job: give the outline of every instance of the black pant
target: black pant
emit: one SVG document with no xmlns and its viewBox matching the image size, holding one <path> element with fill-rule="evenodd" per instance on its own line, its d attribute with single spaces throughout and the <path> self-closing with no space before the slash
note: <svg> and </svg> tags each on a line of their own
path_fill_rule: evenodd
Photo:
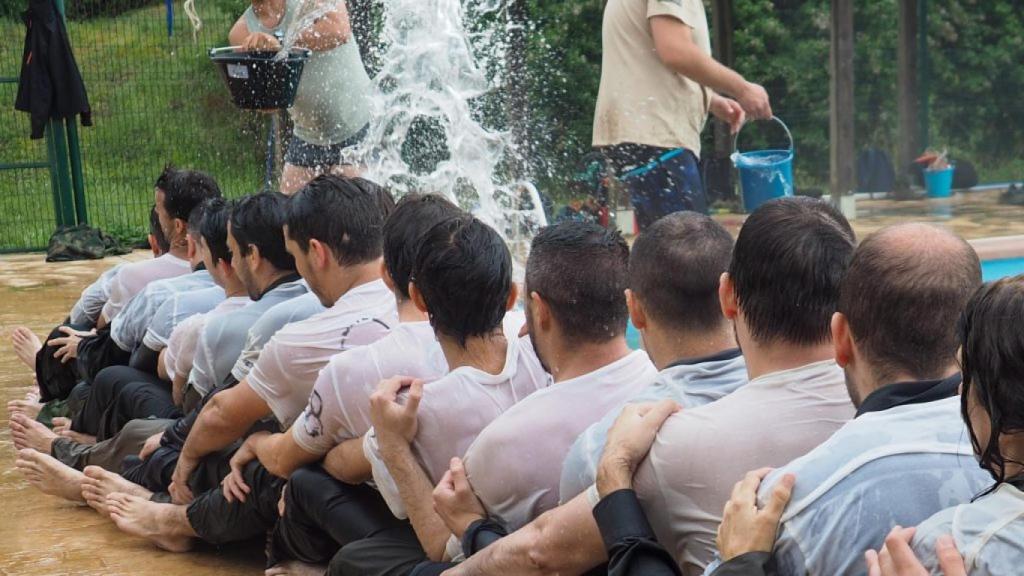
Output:
<svg viewBox="0 0 1024 576">
<path fill-rule="evenodd" d="M 187 508 L 187 514 L 191 526 L 199 538 L 209 543 L 217 545 L 265 537 L 267 532 L 273 528 L 278 518 L 278 504 L 285 480 L 271 474 L 255 459 L 247 465 L 243 472 L 243 477 L 250 490 L 245 502 L 228 502 L 219 486 L 198 495 Z"/>
<path fill-rule="evenodd" d="M 168 384 L 152 374 L 124 366 L 111 366 L 100 371 L 89 389 L 86 401 L 72 421 L 72 430 L 96 436 L 100 440 L 112 437 L 131 420 L 148 418 L 173 419 L 182 415 L 174 404 Z"/>
<path fill-rule="evenodd" d="M 406 576 L 412 573 L 418 564 L 427 558 L 411 525 L 406 522 L 403 526 L 383 531 L 371 537 L 351 543 L 342 548 L 329 564 L 328 576 Z"/>
<path fill-rule="evenodd" d="M 379 492 L 366 484 L 354 485 L 338 481 L 318 464 L 295 470 L 289 478 L 285 496 L 285 515 L 278 521 L 273 533 L 268 561 L 269 567 L 292 558 L 308 564 L 326 564 L 344 545 L 377 535 L 387 530 L 400 528 L 408 523 L 399 520 L 392 515 Z"/>
<path fill-rule="evenodd" d="M 48 402 L 55 399 L 65 400 L 79 381 L 76 361 L 71 361 L 63 363 L 53 355 L 60 348 L 46 345 L 51 339 L 65 337 L 64 333 L 58 329 L 63 326 L 68 326 L 77 330 L 89 330 L 92 326 L 80 325 L 73 325 L 66 322 L 56 328 L 47 336 L 41 349 L 37 352 L 35 362 L 36 377 L 42 402 Z"/>
</svg>

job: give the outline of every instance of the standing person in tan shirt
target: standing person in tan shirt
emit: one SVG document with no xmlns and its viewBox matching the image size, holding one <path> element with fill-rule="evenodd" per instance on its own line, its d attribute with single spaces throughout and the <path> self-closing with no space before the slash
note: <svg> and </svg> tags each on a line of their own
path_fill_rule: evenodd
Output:
<svg viewBox="0 0 1024 576">
<path fill-rule="evenodd" d="M 592 145 L 605 152 L 612 170 L 629 193 L 641 231 L 665 214 L 685 210 L 707 213 L 707 202 L 699 169 L 700 137 L 709 112 L 730 125 L 733 132 L 737 132 L 747 116 L 768 119 L 772 114 L 768 95 L 762 86 L 747 81 L 740 74 L 712 59 L 706 14 L 702 0 L 608 0 L 604 13 L 602 37 L 602 73 L 595 114 Z"/>
</svg>

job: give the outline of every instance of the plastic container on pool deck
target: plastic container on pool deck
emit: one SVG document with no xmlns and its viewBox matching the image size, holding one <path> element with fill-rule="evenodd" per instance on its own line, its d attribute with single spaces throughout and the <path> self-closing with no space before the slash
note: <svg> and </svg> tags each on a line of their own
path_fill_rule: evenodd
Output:
<svg viewBox="0 0 1024 576">
<path fill-rule="evenodd" d="M 955 166 L 951 165 L 944 169 L 936 170 L 925 169 L 924 174 L 925 187 L 927 192 L 927 196 L 933 198 L 949 198 L 952 194 L 952 185 Z"/>
<path fill-rule="evenodd" d="M 794 190 L 792 164 L 794 156 L 794 142 L 788 127 L 777 116 L 770 119 L 778 123 L 784 130 L 789 141 L 789 148 L 741 152 L 737 148 L 732 155 L 732 160 L 739 172 L 744 212 L 751 213 L 765 202 L 777 198 L 794 195 Z M 737 132 L 736 143 L 738 147 L 739 134 Z"/>
<path fill-rule="evenodd" d="M 277 51 L 236 52 L 234 47 L 212 48 L 209 53 L 210 58 L 217 67 L 231 94 L 234 104 L 242 109 L 265 110 L 281 109 L 290 107 L 294 101 L 305 63 L 311 55 L 311 50 L 293 47 L 285 58 L 277 59 Z"/>
</svg>

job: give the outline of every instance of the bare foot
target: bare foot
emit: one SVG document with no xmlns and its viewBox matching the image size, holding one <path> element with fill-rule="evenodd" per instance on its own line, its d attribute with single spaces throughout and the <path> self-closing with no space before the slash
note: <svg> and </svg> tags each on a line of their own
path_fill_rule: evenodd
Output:
<svg viewBox="0 0 1024 576">
<path fill-rule="evenodd" d="M 97 440 L 95 436 L 90 435 L 78 432 L 71 429 L 71 419 L 63 417 L 56 417 L 52 419 L 53 431 L 56 435 L 70 439 L 75 442 L 80 444 L 91 445 L 96 444 Z"/>
<path fill-rule="evenodd" d="M 87 504 L 105 516 L 109 516 L 110 512 L 107 503 L 107 498 L 113 493 L 117 492 L 135 496 L 149 500 L 152 496 L 152 492 L 140 486 L 129 481 L 117 474 L 96 466 L 87 466 L 84 470 L 84 476 L 81 486 L 81 494 Z"/>
<path fill-rule="evenodd" d="M 110 517 L 121 530 L 129 534 L 148 539 L 160 548 L 173 552 L 185 552 L 191 549 L 194 535 L 188 522 L 184 507 L 171 504 L 156 503 L 133 495 L 115 492 L 110 494 L 107 499 Z"/>
<path fill-rule="evenodd" d="M 322 576 L 327 572 L 327 567 L 323 565 L 315 565 L 305 564 L 294 560 L 283 562 L 264 571 L 266 576 Z"/>
<path fill-rule="evenodd" d="M 8 402 L 7 409 L 10 415 L 20 414 L 24 414 L 33 419 L 37 418 L 43 406 L 44 405 L 37 401 L 21 400 L 15 400 Z"/>
<path fill-rule="evenodd" d="M 14 444 L 16 449 L 30 448 L 45 454 L 51 454 L 52 443 L 58 436 L 45 426 L 26 415 L 21 413 L 12 415 L 9 423 Z"/>
<path fill-rule="evenodd" d="M 45 494 L 57 496 L 73 501 L 82 502 L 81 485 L 83 474 L 65 465 L 48 455 L 31 449 L 24 449 L 19 451 L 15 466 L 31 484 Z"/>
<path fill-rule="evenodd" d="M 12 331 L 11 339 L 15 353 L 21 362 L 30 368 L 35 369 L 35 358 L 37 353 L 42 347 L 42 342 L 31 330 L 24 326 L 19 326 Z"/>
<path fill-rule="evenodd" d="M 71 419 L 64 417 L 54 417 L 52 420 L 53 432 L 60 436 L 64 431 L 71 431 Z"/>
</svg>

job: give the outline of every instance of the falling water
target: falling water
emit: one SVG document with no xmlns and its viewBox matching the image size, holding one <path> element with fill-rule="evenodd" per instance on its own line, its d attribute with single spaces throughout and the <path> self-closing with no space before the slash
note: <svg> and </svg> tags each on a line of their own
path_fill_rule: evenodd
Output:
<svg viewBox="0 0 1024 576">
<path fill-rule="evenodd" d="M 501 83 L 501 72 L 488 76 L 488 71 L 504 69 L 504 49 L 495 30 L 478 31 L 481 49 L 475 51 L 464 18 L 467 7 L 482 15 L 501 9 L 500 0 L 468 0 L 466 7 L 458 0 L 387 0 L 384 4 L 381 68 L 375 79 L 376 90 L 371 103 L 373 117 L 365 143 L 346 154 L 346 161 L 364 164 L 368 178 L 387 185 L 399 195 L 412 191 L 441 193 L 491 225 L 509 241 L 518 261 L 525 257 L 527 243 L 537 229 L 546 223 L 537 189 L 530 182 L 514 181 L 508 174 L 514 147 L 510 132 L 486 127 L 474 107 L 481 99 L 493 93 Z M 493 16 L 494 26 L 504 26 L 503 18 Z"/>
</svg>

